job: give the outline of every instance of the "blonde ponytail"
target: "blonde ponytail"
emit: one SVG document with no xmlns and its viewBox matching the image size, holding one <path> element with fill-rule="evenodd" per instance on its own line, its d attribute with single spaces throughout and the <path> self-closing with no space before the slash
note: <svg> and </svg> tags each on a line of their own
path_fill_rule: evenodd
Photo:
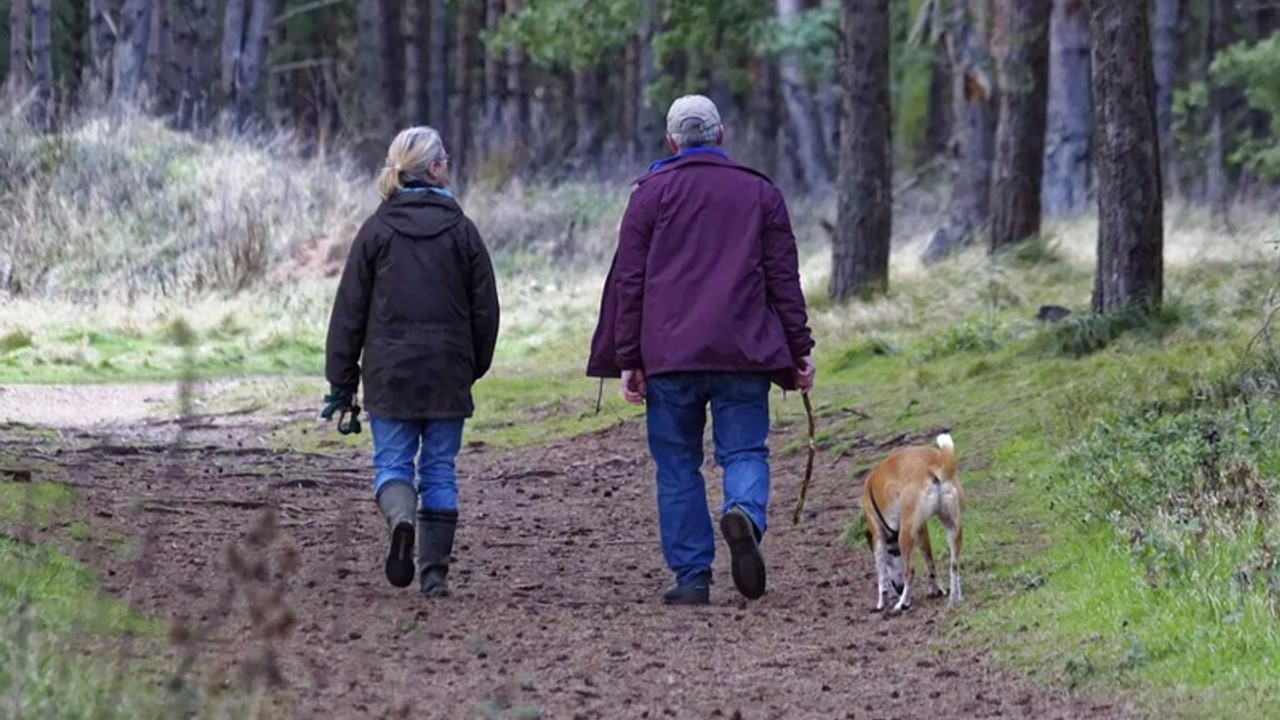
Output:
<svg viewBox="0 0 1280 720">
<path fill-rule="evenodd" d="M 416 126 L 401 131 L 390 144 L 385 164 L 377 177 L 377 188 L 382 199 L 386 200 L 403 188 L 406 177 L 426 181 L 428 177 L 428 168 L 434 163 L 441 161 L 446 157 L 441 137 L 435 129 L 424 126 Z"/>
</svg>

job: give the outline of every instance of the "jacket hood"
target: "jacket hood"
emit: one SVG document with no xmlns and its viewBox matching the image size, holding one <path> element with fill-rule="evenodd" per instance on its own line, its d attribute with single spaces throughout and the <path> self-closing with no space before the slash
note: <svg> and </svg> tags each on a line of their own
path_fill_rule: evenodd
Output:
<svg viewBox="0 0 1280 720">
<path fill-rule="evenodd" d="M 446 233 L 460 223 L 464 216 L 460 207 L 454 199 L 426 189 L 413 189 L 399 192 L 383 202 L 376 212 L 377 217 L 398 233 L 413 237 L 432 237 Z"/>
</svg>

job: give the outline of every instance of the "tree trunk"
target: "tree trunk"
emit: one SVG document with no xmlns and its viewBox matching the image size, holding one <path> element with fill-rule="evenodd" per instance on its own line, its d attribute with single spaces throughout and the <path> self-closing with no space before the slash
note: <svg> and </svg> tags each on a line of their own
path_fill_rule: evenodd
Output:
<svg viewBox="0 0 1280 720">
<path fill-rule="evenodd" d="M 227 0 L 224 11 L 221 62 L 222 103 L 226 106 L 233 106 L 238 96 L 237 85 L 246 29 L 246 0 Z"/>
<path fill-rule="evenodd" d="M 1041 195 L 1044 160 L 1047 103 L 1049 28 L 1052 0 L 1005 0 L 1003 6 L 1005 35 L 1000 70 L 1000 104 L 993 186 L 991 248 L 993 253 L 1039 234 L 1041 222 Z"/>
<path fill-rule="evenodd" d="M 1207 172 L 1207 192 L 1212 217 L 1226 224 L 1232 191 L 1231 182 L 1226 166 L 1226 129 L 1227 117 L 1232 105 L 1232 89 L 1208 78 L 1210 93 L 1209 99 L 1210 121 L 1209 135 L 1210 143 Z M 1205 61 L 1206 69 L 1219 54 L 1233 42 L 1233 12 L 1234 2 L 1230 0 L 1209 0 L 1208 46 Z"/>
<path fill-rule="evenodd" d="M 173 62 L 178 78 L 178 93 L 175 113 L 178 126 L 186 130 L 205 121 L 210 96 L 213 62 L 211 58 L 214 52 L 211 0 L 189 0 L 174 3 L 172 24 L 174 37 L 173 48 Z"/>
<path fill-rule="evenodd" d="M 155 93 L 155 111 L 166 116 L 172 116 L 177 110 L 182 89 L 182 72 L 176 61 L 174 28 L 176 7 L 187 4 L 181 0 L 153 0 L 151 13 L 152 17 L 151 36 L 147 62 L 148 87 L 153 88 Z"/>
<path fill-rule="evenodd" d="M 89 69 L 83 83 L 85 90 L 84 104 L 91 107 L 104 103 L 111 93 L 112 63 L 114 52 L 114 34 L 112 30 L 112 22 L 108 14 L 109 0 L 89 0 L 91 61 Z"/>
<path fill-rule="evenodd" d="M 406 0 L 403 13 L 404 67 L 404 80 L 405 114 L 408 125 L 414 126 L 426 123 L 427 111 L 423 55 L 423 41 L 422 29 L 427 20 L 425 9 L 425 0 Z"/>
<path fill-rule="evenodd" d="M 843 91 L 843 124 L 840 133 L 838 219 L 833 244 L 833 272 L 830 290 L 831 298 L 839 300 L 887 291 L 892 216 L 891 124 L 889 78 L 889 49 L 890 41 L 889 0 L 841 0 L 842 45 L 840 78 Z"/>
<path fill-rule="evenodd" d="M 1097 147 L 1098 207 L 1099 212 L 1098 259 L 1092 305 L 1095 312 L 1104 313 L 1131 306 L 1147 310 L 1158 309 L 1162 300 L 1162 195 L 1155 107 L 1154 72 L 1145 3 L 1115 2 L 1108 0 L 1089 0 L 1092 41 L 1092 80 Z"/>
<path fill-rule="evenodd" d="M 52 23 L 51 0 L 32 0 L 31 35 L 32 57 L 34 62 L 35 102 L 32 108 L 32 117 L 37 127 L 44 131 L 53 125 L 54 99 L 52 53 L 51 37 L 52 33 Z"/>
<path fill-rule="evenodd" d="M 1083 0 L 1055 0 L 1050 25 L 1050 62 L 1047 130 L 1042 198 L 1044 211 L 1050 215 L 1067 216 L 1078 214 L 1086 209 L 1092 178 L 1091 163 L 1092 107 L 1090 79 L 1090 46 L 1088 13 Z"/>
<path fill-rule="evenodd" d="M 127 105 L 137 105 L 145 96 L 145 64 L 151 31 L 151 0 L 125 0 L 120 16 L 120 30 L 115 48 L 113 60 L 112 104 L 117 108 Z"/>
<path fill-rule="evenodd" d="M 752 69 L 753 81 L 747 112 L 746 137 L 742 140 L 749 148 L 749 160 L 765 175 L 775 179 L 778 169 L 778 138 L 779 118 L 776 75 L 776 65 L 762 58 L 756 60 Z"/>
<path fill-rule="evenodd" d="M 503 53 L 486 45 L 483 60 L 484 93 L 482 109 L 483 117 L 481 124 L 481 139 L 486 146 L 485 150 L 486 154 L 493 149 L 493 144 L 506 145 L 506 139 L 501 131 L 503 127 L 502 111 L 505 104 L 506 80 L 502 68 Z M 485 28 L 488 33 L 495 33 L 498 29 L 504 6 L 504 0 L 485 0 Z"/>
<path fill-rule="evenodd" d="M 22 99 L 29 91 L 32 83 L 30 59 L 30 21 L 31 9 L 30 0 L 12 0 L 10 8 L 10 50 L 8 90 L 14 101 Z"/>
<path fill-rule="evenodd" d="M 664 111 L 650 104 L 650 89 L 659 81 L 659 69 L 653 53 L 653 45 L 659 26 L 660 21 L 658 0 L 644 0 L 644 16 L 642 20 L 639 61 L 639 81 L 640 85 L 639 114 L 635 141 L 639 157 L 643 158 L 663 147 L 665 124 L 663 119 Z"/>
<path fill-rule="evenodd" d="M 271 20 L 275 15 L 276 0 L 253 0 L 252 8 L 238 70 L 235 104 L 238 125 L 242 128 L 251 120 L 262 116 L 262 103 L 259 97 L 258 88 L 260 84 Z"/>
<path fill-rule="evenodd" d="M 386 69 L 384 65 L 385 30 L 382 0 L 359 0 L 357 7 L 357 50 L 356 57 L 357 75 L 360 79 L 357 88 L 357 98 L 360 106 L 357 114 L 358 130 L 361 136 L 361 144 L 369 158 L 375 157 L 387 141 L 389 112 L 386 89 Z"/>
<path fill-rule="evenodd" d="M 1153 56 L 1156 97 L 1157 124 L 1163 174 L 1164 187 L 1168 194 L 1173 194 L 1178 186 L 1174 160 L 1172 132 L 1173 100 L 1179 51 L 1179 26 L 1181 21 L 1183 0 L 1154 0 Z"/>
<path fill-rule="evenodd" d="M 90 15 L 88 3 L 77 2 L 71 4 L 68 32 L 69 45 L 68 50 L 68 67 L 64 75 L 65 79 L 64 101 L 67 105 L 71 105 L 82 97 L 84 86 L 92 62 L 89 49 L 89 37 Z"/>
<path fill-rule="evenodd" d="M 522 154 L 526 149 L 527 143 L 526 138 L 530 123 L 530 109 L 525 77 L 527 62 L 524 50 L 515 43 L 507 50 L 506 65 L 506 106 L 503 111 L 505 130 L 508 139 Z M 506 10 L 509 15 L 514 15 L 520 11 L 524 0 L 507 0 Z"/>
<path fill-rule="evenodd" d="M 779 63 L 782 94 L 788 117 L 788 126 L 792 158 L 798 178 L 806 190 L 819 194 L 829 189 L 829 180 L 820 157 L 822 142 L 818 125 L 815 121 L 814 105 L 805 84 L 799 59 L 794 53 L 785 53 Z M 801 11 L 800 0 L 776 0 L 777 20 L 784 25 L 791 23 Z"/>
<path fill-rule="evenodd" d="M 931 70 L 925 144 L 926 159 L 932 159 L 947 154 L 953 131 L 953 119 L 954 111 L 951 93 L 951 73 L 950 60 L 944 43 L 940 42 L 936 44 Z"/>
<path fill-rule="evenodd" d="M 951 252 L 968 244 L 989 221 L 992 172 L 998 104 L 998 91 L 995 63 L 991 53 L 989 23 L 992 0 L 955 0 L 947 36 L 952 70 L 952 91 L 954 130 L 957 161 L 945 223 L 932 237 L 924 255 L 925 263 L 937 262 Z"/>
<path fill-rule="evenodd" d="M 599 94 L 598 68 L 593 65 L 574 70 L 573 80 L 574 114 L 576 132 L 575 155 L 589 166 L 599 148 L 601 122 L 598 118 Z"/>
<path fill-rule="evenodd" d="M 462 0 L 457 9 L 457 30 L 454 51 L 454 92 L 450 103 L 451 115 L 448 148 L 454 180 L 460 184 L 464 183 L 469 169 L 469 159 L 472 134 L 472 82 L 471 73 L 475 62 L 473 39 L 476 33 L 477 21 L 474 4 L 479 0 Z"/>
<path fill-rule="evenodd" d="M 624 155 L 629 165 L 635 164 L 637 160 L 637 143 L 641 95 L 640 70 L 640 36 L 636 35 L 629 38 L 624 51 L 623 68 L 622 96 L 621 100 L 622 116 L 621 130 Z"/>
<path fill-rule="evenodd" d="M 386 122 L 388 126 L 398 126 L 402 124 L 404 115 L 405 87 L 405 72 L 404 68 L 405 48 L 405 39 L 402 31 L 403 13 L 401 0 L 382 0 L 383 29 L 382 34 L 383 79 L 382 88 L 387 115 Z"/>
<path fill-rule="evenodd" d="M 450 138 L 448 97 L 449 74 L 449 13 L 445 0 L 426 0 L 429 2 L 430 20 L 428 107 L 430 125 L 436 129 L 446 138 Z"/>
</svg>

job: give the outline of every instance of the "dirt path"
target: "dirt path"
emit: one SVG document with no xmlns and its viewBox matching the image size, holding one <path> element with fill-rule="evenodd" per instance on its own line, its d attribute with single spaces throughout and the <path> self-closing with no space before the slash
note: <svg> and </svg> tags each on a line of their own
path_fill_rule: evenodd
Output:
<svg viewBox="0 0 1280 720">
<path fill-rule="evenodd" d="M 947 624 L 944 602 L 921 600 L 908 616 L 890 619 L 868 613 L 874 580 L 869 552 L 852 552 L 838 537 L 855 506 L 844 463 L 821 466 L 809 496 L 810 517 L 796 527 L 789 523 L 803 459 L 775 456 L 773 526 L 764 546 L 770 574 L 769 594 L 749 606 L 739 599 L 726 570 L 727 551 L 719 547 L 710 608 L 665 608 L 658 597 L 669 580 L 659 552 L 651 476 L 641 427 L 629 423 L 595 435 L 513 453 L 470 446 L 460 459 L 463 511 L 449 600 L 426 602 L 412 590 L 391 588 L 382 577 L 383 527 L 371 496 L 366 455 L 291 455 L 255 445 L 264 428 L 247 416 L 196 432 L 180 455 L 136 435 L 125 445 L 100 429 L 64 434 L 61 448 L 10 439 L 9 452 L 55 465 L 78 490 L 77 517 L 94 528 L 94 540 L 76 543 L 56 527 L 45 530 L 74 554 L 102 569 L 107 587 L 156 616 L 181 619 L 178 636 L 204 639 L 166 648 L 171 657 L 191 651 L 202 682 L 276 679 L 286 716 L 312 718 L 741 718 L 745 720 L 829 718 L 1133 718 L 1115 704 L 1066 697 L 1033 687 L 966 648 L 932 654 L 921 645 Z M 718 502 L 718 475 L 709 472 L 713 508 Z M 130 558 L 119 547 L 141 546 L 142 556 Z M 273 510 L 274 525 L 263 523 L 265 509 Z"/>
</svg>

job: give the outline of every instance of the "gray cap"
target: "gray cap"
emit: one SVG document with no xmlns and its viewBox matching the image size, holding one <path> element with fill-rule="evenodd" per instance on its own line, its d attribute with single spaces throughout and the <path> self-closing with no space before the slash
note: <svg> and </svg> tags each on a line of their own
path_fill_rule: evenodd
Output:
<svg viewBox="0 0 1280 720">
<path fill-rule="evenodd" d="M 688 95 L 679 98 L 672 103 L 667 115 L 667 132 L 674 135 L 710 130 L 721 125 L 720 115 L 714 103 L 707 97 L 700 95 Z"/>
</svg>

